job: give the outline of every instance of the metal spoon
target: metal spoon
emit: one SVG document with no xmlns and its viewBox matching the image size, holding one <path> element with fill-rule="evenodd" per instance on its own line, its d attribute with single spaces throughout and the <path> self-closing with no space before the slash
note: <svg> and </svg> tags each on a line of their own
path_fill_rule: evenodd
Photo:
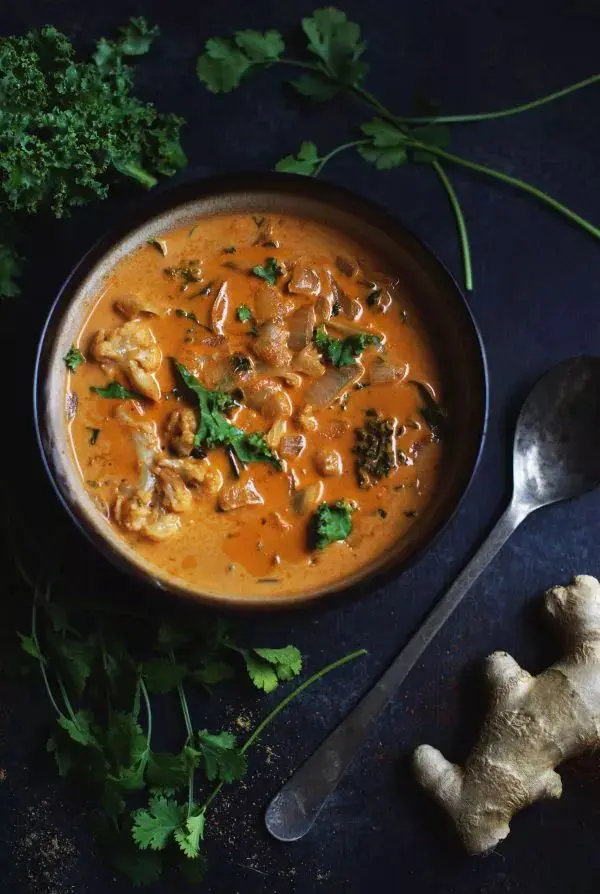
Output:
<svg viewBox="0 0 600 894">
<path fill-rule="evenodd" d="M 600 357 L 579 357 L 564 362 L 554 368 L 537 383 L 524 404 L 518 420 L 514 445 L 514 490 L 510 504 L 474 557 L 378 682 L 285 785 L 268 806 L 265 819 L 268 830 L 276 839 L 293 842 L 303 837 L 312 826 L 328 797 L 335 789 L 375 722 L 431 641 L 496 554 L 522 521 L 538 508 L 582 494 L 600 484 Z"/>
</svg>

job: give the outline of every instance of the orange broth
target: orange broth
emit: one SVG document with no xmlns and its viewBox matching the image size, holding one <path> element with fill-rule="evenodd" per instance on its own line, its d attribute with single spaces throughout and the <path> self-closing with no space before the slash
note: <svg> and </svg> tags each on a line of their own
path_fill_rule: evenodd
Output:
<svg viewBox="0 0 600 894">
<path fill-rule="evenodd" d="M 78 410 L 70 425 L 72 448 L 84 483 L 111 525 L 147 562 L 201 592 L 272 597 L 320 588 L 353 574 L 394 547 L 425 508 L 436 488 L 443 449 L 421 416 L 422 395 L 412 382 L 426 383 L 435 398 L 440 394 L 441 371 L 427 327 L 404 283 L 395 281 L 382 260 L 342 233 L 313 221 L 289 216 L 269 216 L 270 230 L 278 246 L 257 243 L 261 229 L 250 215 L 223 214 L 162 234 L 167 256 L 154 244 L 143 245 L 116 264 L 87 320 L 76 345 L 87 358 L 69 378 L 68 389 L 78 395 Z M 320 283 L 333 280 L 348 297 L 358 299 L 363 312 L 352 325 L 363 331 L 384 333 L 384 344 L 367 346 L 359 361 L 365 365 L 364 378 L 332 405 L 310 413 L 318 423 L 317 431 L 303 431 L 298 418 L 314 379 L 302 374 L 300 384 L 292 387 L 280 378 L 276 382 L 290 397 L 294 415 L 286 419 L 286 436 L 304 434 L 307 443 L 300 457 L 287 457 L 281 472 L 268 462 L 250 462 L 237 480 L 224 447 L 206 450 L 208 464 L 222 473 L 224 489 L 251 480 L 265 502 L 227 511 L 219 510 L 219 496 L 191 487 L 192 507 L 182 513 L 175 535 L 159 542 L 117 523 L 114 509 L 117 492 L 137 487 L 140 466 L 129 428 L 114 413 L 123 404 L 134 419 L 156 423 L 165 455 L 170 455 L 165 423 L 175 409 L 198 406 L 179 378 L 170 359 L 175 357 L 202 382 L 212 365 L 238 352 L 252 359 L 255 383 L 261 377 L 260 361 L 254 355 L 253 322 L 239 322 L 235 310 L 245 304 L 254 312 L 257 292 L 265 283 L 251 271 L 272 257 L 286 266 L 274 285 L 292 310 L 314 303 L 315 297 L 288 293 L 289 271 L 298 258 L 318 272 Z M 93 340 L 99 330 L 113 330 L 127 321 L 114 305 L 124 295 L 151 302 L 161 315 L 140 315 L 141 324 L 151 330 L 163 354 L 157 375 L 161 400 L 113 400 L 90 391 L 91 386 L 105 387 L 112 377 L 132 391 L 136 388 L 122 369 L 93 359 Z M 398 466 L 367 489 L 359 486 L 356 471 L 356 430 L 364 426 L 366 409 L 398 421 Z M 322 502 L 353 501 L 352 531 L 347 539 L 316 550 L 310 538 L 313 513 L 298 514 L 297 493 L 322 480 Z M 266 434 L 274 423 L 245 404 L 243 383 L 235 393 L 240 405 L 229 418 L 240 429 Z M 227 282 L 228 306 L 221 343 L 211 335 L 211 310 L 221 283 Z M 395 369 L 409 369 L 402 381 L 367 385 L 369 366 L 382 358 Z M 343 473 L 326 477 L 320 473 L 317 453 L 333 449 L 340 453 Z M 195 282 L 167 274 L 166 269 L 188 264 L 190 258 L 201 271 Z M 386 309 L 369 304 L 367 299 L 382 282 L 392 301 Z M 358 259 L 359 272 L 340 270 L 336 258 Z M 340 314 L 324 324 L 330 337 L 345 337 L 329 325 L 345 318 Z"/>
</svg>

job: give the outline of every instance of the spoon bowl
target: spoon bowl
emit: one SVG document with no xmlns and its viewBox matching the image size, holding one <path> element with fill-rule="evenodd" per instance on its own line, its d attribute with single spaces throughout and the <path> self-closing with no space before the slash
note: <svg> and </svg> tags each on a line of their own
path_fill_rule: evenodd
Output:
<svg viewBox="0 0 600 894">
<path fill-rule="evenodd" d="M 578 496 L 600 484 L 600 357 L 576 357 L 559 364 L 539 380 L 524 403 L 517 424 L 514 449 L 514 499 L 531 511 L 542 506 Z"/>
</svg>

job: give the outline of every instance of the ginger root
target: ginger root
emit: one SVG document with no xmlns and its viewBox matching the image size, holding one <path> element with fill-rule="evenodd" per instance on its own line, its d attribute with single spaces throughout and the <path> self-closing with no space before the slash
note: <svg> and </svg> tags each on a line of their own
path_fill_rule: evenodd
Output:
<svg viewBox="0 0 600 894">
<path fill-rule="evenodd" d="M 596 578 L 580 574 L 568 587 L 555 587 L 546 593 L 546 608 L 565 630 L 568 649 L 566 656 L 535 678 L 525 671 L 506 652 L 496 652 L 487 659 L 486 674 L 491 690 L 491 705 L 477 742 L 464 767 L 449 763 L 439 751 L 427 745 L 418 746 L 414 755 L 414 768 L 417 779 L 449 813 L 467 850 L 474 855 L 488 851 L 509 835 L 509 822 L 517 811 L 543 798 L 559 798 L 562 793 L 562 780 L 554 768 L 564 760 L 600 746 L 600 583 Z"/>
</svg>

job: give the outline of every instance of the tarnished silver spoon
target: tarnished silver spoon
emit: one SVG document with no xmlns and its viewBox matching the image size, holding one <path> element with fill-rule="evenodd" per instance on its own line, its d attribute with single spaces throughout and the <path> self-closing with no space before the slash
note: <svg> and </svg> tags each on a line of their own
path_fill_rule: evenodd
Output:
<svg viewBox="0 0 600 894">
<path fill-rule="evenodd" d="M 519 415 L 514 444 L 514 484 L 512 501 L 486 540 L 446 594 L 436 606 L 393 663 L 375 685 L 284 786 L 269 804 L 265 817 L 267 828 L 274 837 L 283 841 L 294 841 L 303 837 L 313 824 L 328 797 L 335 789 L 377 719 L 431 641 L 496 554 L 522 521 L 536 509 L 580 495 L 600 484 L 600 357 L 580 357 L 568 360 L 555 367 L 534 386 Z"/>
</svg>

